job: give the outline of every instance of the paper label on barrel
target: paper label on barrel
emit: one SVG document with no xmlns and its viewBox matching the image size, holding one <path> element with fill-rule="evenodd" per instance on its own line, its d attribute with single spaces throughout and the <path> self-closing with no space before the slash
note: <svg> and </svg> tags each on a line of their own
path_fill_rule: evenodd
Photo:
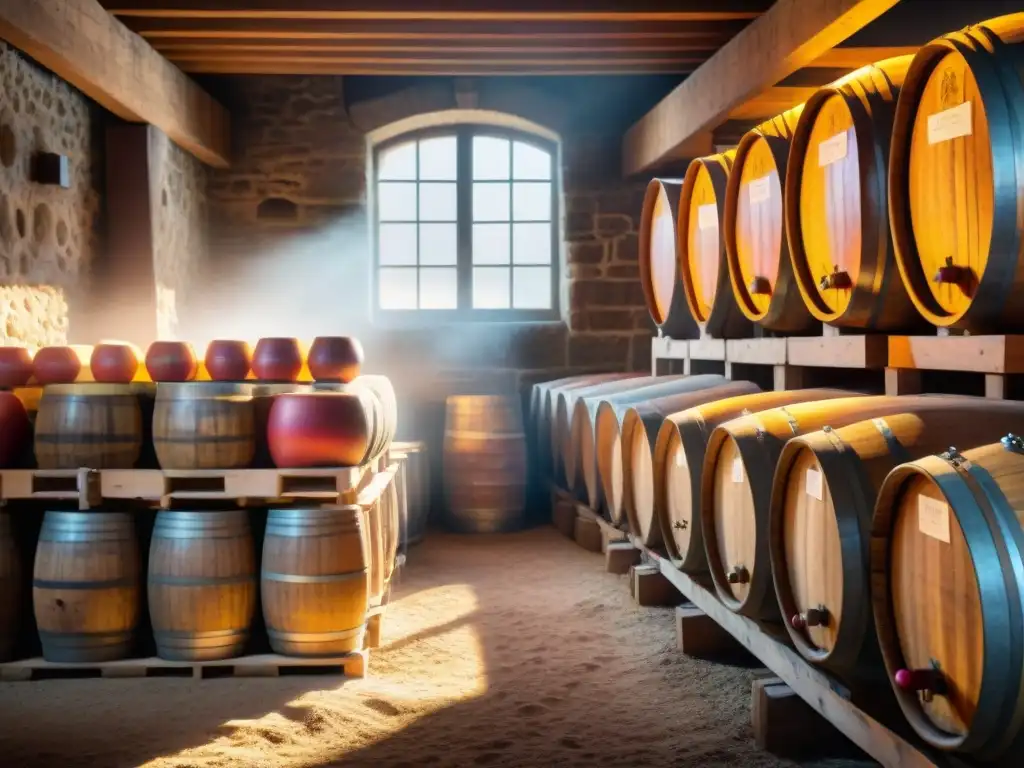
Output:
<svg viewBox="0 0 1024 768">
<path fill-rule="evenodd" d="M 701 231 L 718 227 L 718 212 L 716 204 L 712 203 L 698 206 L 698 227 Z"/>
<path fill-rule="evenodd" d="M 805 483 L 806 493 L 819 501 L 823 500 L 823 480 L 821 472 L 809 467 L 806 472 Z"/>
<path fill-rule="evenodd" d="M 732 463 L 731 472 L 732 482 L 737 483 L 742 483 L 744 480 L 744 471 L 742 459 L 738 457 L 733 459 Z"/>
<path fill-rule="evenodd" d="M 845 130 L 820 143 L 818 147 L 818 161 L 819 167 L 826 167 L 846 157 L 848 150 L 848 135 Z"/>
<path fill-rule="evenodd" d="M 749 202 L 753 205 L 770 199 L 771 193 L 771 176 L 763 176 L 753 180 L 749 183 L 748 188 Z"/>
<path fill-rule="evenodd" d="M 954 139 L 972 134 L 972 101 L 967 101 L 959 105 L 928 116 L 927 127 L 928 141 L 930 145 Z"/>
<path fill-rule="evenodd" d="M 921 495 L 918 501 L 918 516 L 919 530 L 926 535 L 946 543 L 950 543 L 949 506 L 945 502 Z"/>
</svg>

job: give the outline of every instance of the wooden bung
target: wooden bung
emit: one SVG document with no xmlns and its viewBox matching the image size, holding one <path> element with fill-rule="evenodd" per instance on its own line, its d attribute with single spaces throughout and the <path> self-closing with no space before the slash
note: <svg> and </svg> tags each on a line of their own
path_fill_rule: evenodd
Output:
<svg viewBox="0 0 1024 768">
<path fill-rule="evenodd" d="M 681 182 L 677 180 L 653 179 L 648 185 L 644 199 L 639 227 L 639 263 L 641 282 L 650 316 L 662 334 L 675 339 L 698 338 L 698 330 L 685 296 L 677 251 L 677 222 L 679 214 Z"/>
</svg>

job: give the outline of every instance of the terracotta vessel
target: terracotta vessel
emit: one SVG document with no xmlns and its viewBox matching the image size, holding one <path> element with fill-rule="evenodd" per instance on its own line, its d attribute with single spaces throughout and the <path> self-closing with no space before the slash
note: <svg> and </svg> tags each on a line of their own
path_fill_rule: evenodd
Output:
<svg viewBox="0 0 1024 768">
<path fill-rule="evenodd" d="M 318 381 L 337 381 L 349 383 L 359 376 L 364 358 L 363 347 L 357 338 L 345 336 L 331 337 L 316 337 L 309 352 L 308 364 L 311 374 Z"/>
<path fill-rule="evenodd" d="M 32 429 L 25 406 L 17 396 L 10 392 L 0 392 L 0 468 L 8 468 L 14 465 L 24 454 L 31 440 Z"/>
<path fill-rule="evenodd" d="M 139 368 L 139 357 L 137 351 L 132 345 L 119 343 L 101 343 L 94 348 L 90 361 L 90 368 L 95 381 L 105 383 L 130 383 L 134 378 Z"/>
<path fill-rule="evenodd" d="M 189 342 L 175 341 L 156 341 L 151 344 L 147 352 L 145 362 L 148 373 L 154 382 L 183 382 L 193 380 L 198 372 L 198 364 L 194 350 Z"/>
<path fill-rule="evenodd" d="M 72 348 L 64 346 L 51 346 L 40 349 L 36 354 L 33 360 L 33 372 L 38 384 L 43 385 L 65 383 L 73 383 L 81 373 L 82 363 L 78 355 Z"/>
<path fill-rule="evenodd" d="M 0 347 L 0 387 L 5 388 L 21 387 L 27 383 L 33 374 L 33 364 L 32 357 L 26 347 L 14 346 Z"/>
<path fill-rule="evenodd" d="M 288 382 L 297 380 L 303 366 L 303 355 L 298 339 L 290 337 L 272 337 L 259 339 L 253 355 L 252 369 L 257 378 L 264 381 Z"/>
<path fill-rule="evenodd" d="M 232 340 L 221 339 L 210 342 L 206 351 L 204 361 L 207 372 L 213 381 L 242 381 L 246 379 L 252 364 L 252 350 L 247 342 L 240 340 Z"/>
<path fill-rule="evenodd" d="M 372 441 L 372 423 L 369 419 L 363 399 L 356 393 L 320 392 L 277 394 L 269 415 L 267 436 L 270 453 L 275 465 L 280 468 L 356 466 L 364 461 Z"/>
</svg>

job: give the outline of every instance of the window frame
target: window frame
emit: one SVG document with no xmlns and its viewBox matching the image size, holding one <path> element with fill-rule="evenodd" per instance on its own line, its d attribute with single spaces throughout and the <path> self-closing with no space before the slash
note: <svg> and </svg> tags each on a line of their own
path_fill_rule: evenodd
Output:
<svg viewBox="0 0 1024 768">
<path fill-rule="evenodd" d="M 373 194 L 371 207 L 373 242 L 373 266 L 371 283 L 373 316 L 376 320 L 412 325 L 457 322 L 487 323 L 546 322 L 560 320 L 559 291 L 561 275 L 559 146 L 555 141 L 518 129 L 479 123 L 457 123 L 404 133 L 374 145 L 372 156 Z M 430 138 L 456 136 L 457 254 L 456 264 L 458 309 L 389 309 L 380 307 L 379 277 L 380 271 L 380 222 L 378 202 L 381 181 L 379 174 L 381 153 L 395 146 Z M 483 183 L 509 183 L 510 190 L 515 178 L 512 163 L 513 142 L 521 142 L 542 150 L 550 156 L 551 211 L 550 216 L 551 255 L 550 272 L 551 307 L 547 309 L 492 309 L 472 307 L 473 265 L 472 257 L 473 221 L 473 197 L 472 150 L 474 137 L 488 137 L 509 140 L 510 178 L 506 180 L 488 180 Z M 513 248 L 509 247 L 510 291 L 513 278 Z M 510 244 L 514 221 L 510 204 Z M 416 267 L 417 275 L 422 268 L 417 259 Z M 429 223 L 418 221 L 418 210 L 416 224 Z M 520 266 L 545 266 L 536 264 Z"/>
</svg>

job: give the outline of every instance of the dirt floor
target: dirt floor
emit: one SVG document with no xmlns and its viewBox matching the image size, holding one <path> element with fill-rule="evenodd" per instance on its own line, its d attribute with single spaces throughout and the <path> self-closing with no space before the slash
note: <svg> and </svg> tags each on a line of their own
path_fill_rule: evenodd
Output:
<svg viewBox="0 0 1024 768">
<path fill-rule="evenodd" d="M 794 766 L 754 748 L 750 723 L 750 685 L 760 670 L 748 659 L 726 663 L 690 659 L 675 650 L 672 609 L 637 608 L 631 599 L 623 576 L 605 574 L 601 557 L 584 551 L 548 527 L 519 534 L 481 538 L 434 535 L 412 551 L 386 620 L 383 646 L 371 659 L 369 678 L 344 683 L 340 677 L 85 680 L 0 683 L 0 764 L 14 766 L 193 768 L 291 768 L 319 766 L 539 766 Z M 805 764 L 833 768 L 866 764 L 834 759 Z"/>
</svg>

